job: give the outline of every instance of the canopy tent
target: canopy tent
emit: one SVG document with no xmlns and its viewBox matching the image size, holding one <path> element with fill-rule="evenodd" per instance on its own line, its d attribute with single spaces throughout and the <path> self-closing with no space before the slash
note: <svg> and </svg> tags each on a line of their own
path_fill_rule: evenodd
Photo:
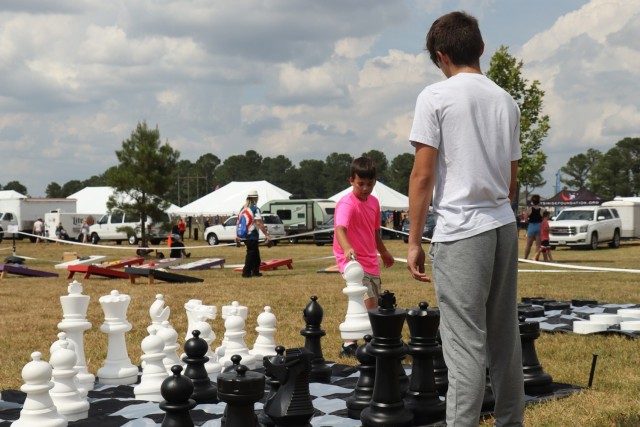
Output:
<svg viewBox="0 0 640 427">
<path fill-rule="evenodd" d="M 26 196 L 14 190 L 0 190 L 0 199 L 21 199 L 26 198 Z"/>
<path fill-rule="evenodd" d="M 566 190 L 561 191 L 549 199 L 541 200 L 540 205 L 543 206 L 574 206 L 597 205 L 601 204 L 607 200 L 586 189 L 581 189 L 576 191 Z"/>
<path fill-rule="evenodd" d="M 107 202 L 110 196 L 115 193 L 114 188 L 107 186 L 102 187 L 87 187 L 67 197 L 68 199 L 77 199 L 76 210 L 78 213 L 98 215 L 103 215 L 108 211 L 107 206 Z M 178 206 L 171 204 L 167 212 L 171 214 L 178 209 Z M 126 195 L 122 195 L 123 199 L 122 200 L 128 203 L 133 201 Z"/>
<path fill-rule="evenodd" d="M 249 191 L 257 191 L 260 205 L 262 205 L 272 200 L 283 199 L 289 199 L 290 193 L 264 180 L 262 181 L 250 181 L 246 182 L 234 181 L 178 209 L 176 212 L 182 215 L 190 215 L 194 216 L 203 215 L 232 215 L 238 213 L 246 201 L 246 196 Z"/>
<path fill-rule="evenodd" d="M 408 197 L 398 192 L 378 181 L 375 186 L 371 194 L 377 198 L 380 204 L 381 210 L 408 210 L 409 206 L 409 202 Z M 329 199 L 337 202 L 344 196 L 353 190 L 350 185 L 348 188 L 330 197 Z"/>
</svg>

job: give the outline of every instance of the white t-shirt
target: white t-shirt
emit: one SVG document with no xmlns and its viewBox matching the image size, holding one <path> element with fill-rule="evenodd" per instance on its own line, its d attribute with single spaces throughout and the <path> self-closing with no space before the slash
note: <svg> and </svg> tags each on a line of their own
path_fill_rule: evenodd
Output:
<svg viewBox="0 0 640 427">
<path fill-rule="evenodd" d="M 461 73 L 427 87 L 418 96 L 410 139 L 414 146 L 417 142 L 438 148 L 433 204 L 437 222 L 432 241 L 454 241 L 470 237 L 515 221 L 515 217 L 510 205 L 509 190 L 511 175 L 511 161 L 521 159 L 520 135 L 520 113 L 517 104 L 509 94 L 484 75 L 471 73 Z"/>
</svg>

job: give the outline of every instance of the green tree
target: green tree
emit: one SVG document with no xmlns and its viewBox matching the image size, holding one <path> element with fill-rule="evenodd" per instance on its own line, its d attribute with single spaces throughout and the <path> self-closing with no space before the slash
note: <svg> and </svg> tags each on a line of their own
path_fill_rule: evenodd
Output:
<svg viewBox="0 0 640 427">
<path fill-rule="evenodd" d="M 542 115 L 544 91 L 540 87 L 540 82 L 536 80 L 530 83 L 522 75 L 523 60 L 518 61 L 508 53 L 508 46 L 501 46 L 491 59 L 489 68 L 486 75 L 511 95 L 520 107 L 521 115 L 520 125 L 521 129 L 520 139 L 522 152 L 522 158 L 519 162 L 518 175 L 518 195 L 520 191 L 520 187 L 524 187 L 527 192 L 544 185 L 546 181 L 541 176 L 545 168 L 547 157 L 542 150 L 542 141 L 547 135 L 550 128 L 548 115 Z"/>
<path fill-rule="evenodd" d="M 388 177 L 387 175 L 389 166 L 389 162 L 384 152 L 377 150 L 372 150 L 363 153 L 362 156 L 372 159 L 376 165 L 376 170 L 377 180 L 387 184 Z"/>
<path fill-rule="evenodd" d="M 216 170 L 215 177 L 215 181 L 218 185 L 222 186 L 234 181 L 254 181 L 263 179 L 259 175 L 262 158 L 255 150 L 249 150 L 243 155 L 234 155 L 227 158 Z"/>
<path fill-rule="evenodd" d="M 110 197 L 107 203 L 108 210 L 116 209 L 138 216 L 141 222 L 141 234 L 143 246 L 147 243 L 145 224 L 147 216 L 151 217 L 154 221 L 163 218 L 164 211 L 168 208 L 168 193 L 175 179 L 175 165 L 179 158 L 179 151 L 173 149 L 168 142 L 161 143 L 159 128 L 151 129 L 144 123 L 138 123 L 130 138 L 122 141 L 122 149 L 115 152 L 119 163 L 116 167 L 110 169 L 107 174 L 107 183 L 114 188 L 116 194 Z M 125 194 L 133 201 L 128 202 L 118 195 Z"/>
<path fill-rule="evenodd" d="M 616 196 L 635 196 L 640 194 L 640 138 L 633 138 L 627 137 L 617 142 L 615 146 L 610 149 L 603 155 L 602 154 L 591 171 L 590 177 L 591 189 L 598 194 L 607 198 L 612 198 Z"/>
<path fill-rule="evenodd" d="M 407 195 L 408 193 L 409 178 L 413 167 L 415 156 L 413 153 L 404 153 L 397 156 L 392 160 L 391 165 L 388 171 L 388 180 L 387 185 L 392 188 L 401 193 Z"/>
<path fill-rule="evenodd" d="M 260 171 L 261 178 L 285 190 L 290 192 L 293 187 L 293 183 L 297 176 L 295 167 L 291 161 L 284 155 L 279 155 L 275 158 L 267 157 L 262 160 Z"/>
<path fill-rule="evenodd" d="M 321 160 L 311 159 L 309 160 L 303 160 L 300 162 L 297 170 L 298 178 L 295 182 L 293 188 L 287 191 L 292 193 L 294 198 L 326 198 L 333 194 L 328 194 L 325 185 L 324 177 L 325 163 Z"/>
<path fill-rule="evenodd" d="M 18 181 L 13 180 L 7 183 L 3 188 L 3 190 L 12 190 L 26 196 L 28 195 L 27 187 L 22 184 Z"/>
<path fill-rule="evenodd" d="M 85 187 L 82 181 L 78 180 L 71 180 L 62 185 L 62 191 L 63 197 L 67 197 L 81 190 Z"/>
<path fill-rule="evenodd" d="M 56 182 L 52 182 L 46 187 L 45 194 L 47 198 L 61 198 L 65 197 L 62 191 L 62 187 Z"/>
<path fill-rule="evenodd" d="M 345 189 L 349 184 L 351 165 L 353 158 L 350 154 L 341 153 L 341 154 L 335 152 L 327 156 L 323 173 L 325 189 L 326 192 L 325 197 L 329 197 Z"/>
<path fill-rule="evenodd" d="M 201 197 L 213 191 L 215 186 L 214 178 L 217 167 L 221 164 L 221 160 L 215 155 L 211 153 L 206 153 L 198 158 L 195 163 L 195 169 L 203 182 L 204 186 L 202 187 L 204 191 L 198 196 Z"/>
<path fill-rule="evenodd" d="M 578 190 L 584 188 L 591 188 L 590 180 L 593 169 L 602 158 L 602 153 L 595 149 L 589 149 L 586 154 L 584 153 L 579 154 L 570 158 L 566 165 L 561 168 L 560 172 L 566 176 L 561 177 L 561 182 L 568 186 L 570 188 Z"/>
</svg>

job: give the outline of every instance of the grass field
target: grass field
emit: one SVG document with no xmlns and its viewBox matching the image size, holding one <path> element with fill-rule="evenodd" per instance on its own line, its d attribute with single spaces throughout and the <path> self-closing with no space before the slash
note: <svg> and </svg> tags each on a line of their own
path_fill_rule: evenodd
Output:
<svg viewBox="0 0 640 427">
<path fill-rule="evenodd" d="M 97 299 L 115 289 L 130 295 L 132 300 L 128 313 L 133 329 L 126 335 L 131 362 L 140 363 L 140 343 L 150 322 L 148 310 L 157 293 L 162 293 L 171 309 L 170 321 L 183 339 L 187 321 L 183 306 L 188 299 L 201 299 L 206 304 L 222 307 L 236 300 L 249 307 L 246 342 L 252 347 L 255 337 L 256 318 L 265 305 L 270 305 L 278 320 L 276 340 L 286 347 L 301 347 L 305 341 L 298 331 L 305 326 L 301 312 L 314 294 L 324 309 L 323 327 L 327 332 L 323 345 L 325 359 L 351 364 L 355 362 L 337 357 L 341 341 L 338 326 L 344 319 L 347 299 L 341 292 L 344 284 L 339 274 L 321 274 L 316 271 L 333 265 L 330 246 L 319 247 L 309 243 L 290 244 L 283 243 L 271 248 L 262 247 L 262 259 L 293 257 L 293 268 L 266 272 L 262 278 L 243 279 L 229 268 L 187 273 L 206 279 L 202 284 L 130 284 L 127 280 L 95 278 L 83 281 L 81 275 L 75 276 L 83 283 L 84 293 L 92 297 L 87 316 L 93 326 L 85 335 L 85 349 L 90 372 L 95 373 L 106 357 L 107 338 L 99 329 L 105 318 Z M 545 370 L 557 381 L 586 387 L 593 353 L 599 356 L 593 387 L 568 398 L 528 407 L 526 413 L 526 426 L 640 426 L 640 341 L 616 336 L 588 336 L 544 333 L 536 342 L 538 357 Z M 50 344 L 57 339 L 57 324 L 63 318 L 59 297 L 67 294 L 66 271 L 54 269 L 53 265 L 62 261 L 63 252 L 77 252 L 78 256 L 105 255 L 110 259 L 133 255 L 135 248 L 124 245 L 95 248 L 55 244 L 39 245 L 18 241 L 16 254 L 37 258 L 28 262 L 28 267 L 58 272 L 61 277 L 41 279 L 11 276 L 0 281 L 0 390 L 19 388 L 22 384 L 21 371 L 32 351 L 41 351 L 48 361 Z M 579 298 L 618 303 L 640 303 L 638 274 L 615 272 L 523 272 L 519 276 L 519 296 L 540 296 L 562 300 Z M 553 258 L 560 264 L 636 269 L 640 267 L 640 244 L 624 243 L 618 250 L 604 247 L 596 251 L 557 249 Z M 395 292 L 399 308 L 415 307 L 423 299 L 435 306 L 433 286 L 412 281 L 403 262 L 397 262 L 393 267 L 382 272 L 383 288 Z M 191 249 L 192 258 L 225 257 L 227 264 L 238 264 L 244 261 L 244 249 L 232 246 Z M 387 240 L 386 245 L 394 256 L 406 259 L 406 245 L 400 240 Z M 217 336 L 214 348 L 220 341 L 224 331 L 222 319 L 218 318 L 211 323 Z M 11 254 L 11 240 L 4 240 L 0 245 L 0 260 Z M 521 263 L 520 269 L 557 269 Z M 188 240 L 186 245 L 195 246 L 205 242 Z M 525 244 L 521 239 L 521 254 Z"/>
</svg>

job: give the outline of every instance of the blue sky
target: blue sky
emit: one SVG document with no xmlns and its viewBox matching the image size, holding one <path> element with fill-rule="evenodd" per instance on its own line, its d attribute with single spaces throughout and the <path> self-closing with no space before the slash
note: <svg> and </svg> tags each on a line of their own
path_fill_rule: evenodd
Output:
<svg viewBox="0 0 640 427">
<path fill-rule="evenodd" d="M 265 156 L 287 155 L 294 163 L 304 159 L 325 159 L 332 151 L 357 155 L 374 148 L 385 152 L 390 159 L 412 149 L 407 141 L 416 96 L 424 86 L 444 78 L 423 53 L 424 35 L 435 18 L 451 10 L 464 10 L 478 17 L 485 40 L 484 70 L 498 46 L 507 44 L 510 53 L 525 62 L 524 77 L 539 80 L 545 93 L 545 113 L 551 117 L 551 130 L 542 147 L 549 157 L 544 176 L 548 184 L 539 190 L 544 197 L 554 195 L 555 174 L 572 156 L 593 148 L 606 151 L 622 138 L 638 136 L 640 98 L 636 91 L 640 68 L 640 2 L 624 0 L 480 0 L 476 1 L 384 0 L 172 0 L 104 1 L 94 0 L 4 0 L 0 5 L 0 149 L 5 160 L 0 171 L 0 185 L 16 179 L 26 185 L 31 196 L 43 196 L 48 183 L 88 178 L 117 163 L 115 153 L 140 120 L 159 128 L 163 139 L 181 152 L 181 157 L 193 161 L 208 151 L 223 159 L 253 149 Z"/>
</svg>

